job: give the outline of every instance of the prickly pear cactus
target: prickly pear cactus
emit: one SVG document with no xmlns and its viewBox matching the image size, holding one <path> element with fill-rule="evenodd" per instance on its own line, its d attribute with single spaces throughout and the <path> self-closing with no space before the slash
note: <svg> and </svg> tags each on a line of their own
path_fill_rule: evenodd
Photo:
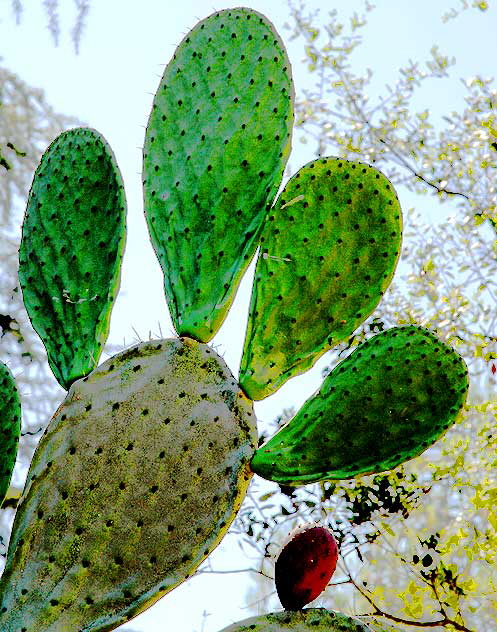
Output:
<svg viewBox="0 0 497 632">
<path fill-rule="evenodd" d="M 177 333 L 206 342 L 212 338 L 222 323 L 233 300 L 238 284 L 257 247 L 259 234 L 265 214 L 277 191 L 289 153 L 293 118 L 293 86 L 290 73 L 290 64 L 282 41 L 266 17 L 250 9 L 238 8 L 217 12 L 202 21 L 186 35 L 165 71 L 156 94 L 146 133 L 144 151 L 144 203 L 151 239 L 163 270 L 167 301 Z"/>
<path fill-rule="evenodd" d="M 249 618 L 224 628 L 221 632 L 338 632 L 371 632 L 370 628 L 356 619 L 340 613 L 320 608 L 310 608 L 298 611 L 283 611 Z"/>
<path fill-rule="evenodd" d="M 467 369 L 461 357 L 429 331 L 416 326 L 406 326 L 391 329 L 378 334 L 360 346 L 328 375 L 319 392 L 307 401 L 293 419 L 256 452 L 250 464 L 256 473 L 282 484 L 298 486 L 312 481 L 349 478 L 357 475 L 388 470 L 419 454 L 435 441 L 455 420 L 465 401 L 468 388 Z"/>
<path fill-rule="evenodd" d="M 189 339 L 172 339 L 140 344 L 109 359 L 87 377 L 74 383 L 50 424 L 36 451 L 16 517 L 5 571 L 0 581 L 1 606 L 0 625 L 1 632 L 60 632 L 64 630 L 111 630 L 146 608 L 189 576 L 218 543 L 236 514 L 251 477 L 247 464 L 256 444 L 256 430 L 252 404 L 241 391 L 221 358 L 205 345 Z"/>
<path fill-rule="evenodd" d="M 392 277 L 400 249 L 401 213 L 394 190 L 382 174 L 365 164 L 326 157 L 308 164 L 292 178 L 272 207 L 290 148 L 293 88 L 286 52 L 272 25 L 257 12 L 242 8 L 220 11 L 200 22 L 180 44 L 160 83 L 147 128 L 144 151 L 144 202 L 150 236 L 164 272 L 166 296 L 176 329 L 184 337 L 141 344 L 97 366 L 117 288 L 124 237 L 124 197 L 121 179 L 110 148 L 95 130 L 73 129 L 56 139 L 42 159 L 31 188 L 20 251 L 20 279 L 28 314 L 45 344 L 54 375 L 69 392 L 38 445 L 15 520 L 4 573 L 0 581 L 0 631 L 5 632 L 59 632 L 63 630 L 109 631 L 135 616 L 189 576 L 218 543 L 236 514 L 253 472 L 280 483 L 292 485 L 389 469 L 427 448 L 457 417 L 466 397 L 467 377 L 462 358 L 430 333 L 417 327 L 395 328 L 365 343 L 331 373 L 320 392 L 310 399 L 285 428 L 258 450 L 252 402 L 275 392 L 286 380 L 306 370 L 328 349 L 350 335 L 377 304 Z M 238 385 L 223 361 L 206 344 L 225 318 L 242 275 L 258 246 L 260 250 Z M 260 617 L 247 624 L 251 630 L 367 630 L 361 623 L 339 614 L 313 610 Z"/>
<path fill-rule="evenodd" d="M 314 524 L 300 527 L 289 535 L 288 541 L 283 545 L 275 564 L 275 585 L 278 596 L 283 607 L 287 610 L 300 610 L 306 605 L 315 599 L 324 591 L 336 568 L 338 557 L 338 547 L 332 532 L 322 525 Z"/>
<path fill-rule="evenodd" d="M 120 269 L 125 240 L 126 203 L 122 179 L 113 153 L 105 139 L 95 129 L 77 128 L 60 134 L 44 154 L 34 176 L 24 219 L 19 257 L 19 277 L 24 303 L 32 323 L 46 347 L 49 363 L 56 378 L 66 390 L 74 380 L 88 374 L 97 364 L 108 334 L 111 310 L 119 287 Z"/>
<path fill-rule="evenodd" d="M 0 448 L 1 452 L 0 461 L 0 505 L 2 504 L 9 486 L 16 459 L 21 426 L 21 407 L 18 390 L 14 379 L 8 367 L 4 364 L 0 362 L 0 428 L 1 444 Z"/>
</svg>

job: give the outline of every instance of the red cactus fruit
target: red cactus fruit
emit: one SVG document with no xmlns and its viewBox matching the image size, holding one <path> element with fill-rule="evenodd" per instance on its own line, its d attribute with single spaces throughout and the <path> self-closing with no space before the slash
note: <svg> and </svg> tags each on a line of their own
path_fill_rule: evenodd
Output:
<svg viewBox="0 0 497 632">
<path fill-rule="evenodd" d="M 335 570 L 338 557 L 338 546 L 330 530 L 322 526 L 316 525 L 304 525 L 290 534 L 289 539 L 282 549 L 276 561 L 275 568 L 275 579 L 276 589 L 281 603 L 286 610 L 300 610 L 307 604 L 315 599 L 326 587 Z"/>
</svg>

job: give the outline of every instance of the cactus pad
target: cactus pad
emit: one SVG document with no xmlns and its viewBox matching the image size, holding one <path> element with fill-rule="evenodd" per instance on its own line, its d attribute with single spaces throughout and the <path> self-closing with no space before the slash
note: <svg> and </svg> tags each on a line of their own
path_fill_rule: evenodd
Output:
<svg viewBox="0 0 497 632">
<path fill-rule="evenodd" d="M 25 213 L 19 256 L 19 276 L 25 306 L 34 328 L 40 336 L 47 350 L 49 363 L 59 383 L 67 389 L 74 380 L 86 375 L 96 366 L 108 333 L 111 310 L 118 289 L 122 254 L 124 249 L 126 204 L 121 176 L 113 154 L 105 139 L 95 129 L 77 128 L 62 133 L 54 140 L 43 156 L 34 176 Z"/>
<path fill-rule="evenodd" d="M 246 337 L 240 372 L 240 384 L 251 399 L 261 399 L 273 393 L 288 379 L 309 369 L 324 352 L 348 338 L 374 309 L 391 281 L 400 252 L 402 224 L 400 206 L 393 187 L 383 174 L 365 164 L 329 157 L 312 161 L 299 170 L 287 184 L 270 213 L 262 233 L 260 254 L 257 262 Z"/>
<path fill-rule="evenodd" d="M 0 433 L 1 437 L 0 476 L 0 506 L 5 496 L 9 486 L 16 459 L 21 426 L 21 406 L 17 387 L 14 379 L 10 371 L 6 365 L 0 362 Z"/>
<path fill-rule="evenodd" d="M 370 632 L 370 628 L 356 619 L 340 613 L 320 608 L 310 608 L 299 611 L 285 611 L 252 617 L 224 628 L 221 632 L 347 632 Z"/>
<path fill-rule="evenodd" d="M 302 526 L 289 535 L 289 539 L 283 547 L 275 563 L 275 585 L 281 603 L 286 610 L 299 610 L 315 599 L 323 592 L 335 571 L 338 558 L 338 547 L 332 532 L 324 526 L 315 524 Z"/>
<path fill-rule="evenodd" d="M 391 469 L 419 454 L 438 439 L 457 418 L 466 399 L 468 384 L 467 369 L 461 357 L 429 331 L 415 326 L 404 326 L 382 332 L 361 345 L 326 377 L 319 392 L 307 401 L 293 419 L 256 452 L 251 464 L 254 471 L 264 477 L 282 484 L 294 486 L 327 479 L 344 479 L 361 474 L 374 473 Z"/>
<path fill-rule="evenodd" d="M 152 242 L 164 274 L 165 292 L 173 322 L 178 333 L 206 342 L 212 338 L 223 321 L 232 302 L 239 282 L 256 249 L 261 226 L 268 206 L 275 197 L 290 150 L 290 139 L 293 121 L 293 89 L 288 58 L 283 43 L 270 22 L 262 15 L 250 9 L 238 8 L 218 12 L 201 21 L 186 35 L 166 68 L 155 97 L 146 132 L 143 167 L 145 212 Z"/>
<path fill-rule="evenodd" d="M 251 402 L 243 395 L 222 359 L 206 345 L 184 338 L 142 343 L 111 358 L 85 378 L 74 383 L 53 418 L 34 455 L 13 528 L 6 569 L 0 581 L 1 608 L 0 625 L 1 632 L 59 632 L 63 630 L 111 630 L 142 611 L 189 576 L 218 543 L 234 517 L 251 477 L 247 464 L 254 451 L 256 439 L 255 419 Z"/>
</svg>

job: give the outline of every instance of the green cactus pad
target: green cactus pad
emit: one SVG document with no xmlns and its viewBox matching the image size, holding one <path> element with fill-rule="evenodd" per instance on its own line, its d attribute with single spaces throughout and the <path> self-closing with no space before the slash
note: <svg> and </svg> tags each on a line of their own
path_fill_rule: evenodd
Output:
<svg viewBox="0 0 497 632">
<path fill-rule="evenodd" d="M 326 377 L 319 392 L 306 402 L 294 418 L 257 451 L 251 463 L 252 469 L 259 475 L 282 484 L 296 486 L 328 479 L 345 479 L 361 474 L 375 473 L 391 469 L 416 456 L 438 439 L 457 418 L 464 404 L 468 387 L 467 369 L 461 357 L 429 331 L 415 326 L 403 326 L 380 333 L 361 345 Z"/>
<path fill-rule="evenodd" d="M 126 201 L 121 176 L 111 149 L 103 137 L 93 129 L 77 128 L 63 133 L 53 141 L 43 156 L 34 176 L 25 213 L 19 256 L 19 277 L 25 305 L 33 326 L 43 341 L 53 373 L 61 385 L 67 389 L 73 381 L 87 374 L 96 366 L 107 337 L 112 306 L 119 287 L 120 268 L 125 240 Z"/>
<path fill-rule="evenodd" d="M 340 613 L 321 608 L 310 608 L 298 611 L 283 611 L 249 618 L 224 628 L 221 632 L 337 632 L 370 632 L 370 628 L 356 619 Z"/>
<path fill-rule="evenodd" d="M 323 158 L 308 163 L 289 181 L 279 197 L 266 222 L 261 239 L 261 248 L 256 268 L 248 323 L 240 372 L 240 384 L 250 398 L 259 400 L 273 393 L 290 378 L 309 369 L 324 352 L 347 338 L 376 307 L 392 278 L 401 247 L 401 210 L 393 187 L 381 173 L 365 164 L 333 158 Z"/>
<path fill-rule="evenodd" d="M 165 71 L 156 94 L 145 137 L 143 169 L 145 212 L 152 242 L 164 274 L 165 293 L 174 325 L 178 333 L 206 342 L 212 338 L 222 323 L 234 298 L 238 284 L 256 249 L 261 226 L 268 206 L 275 197 L 289 153 L 293 120 L 293 89 L 288 58 L 283 43 L 270 22 L 260 14 L 245 7 L 218 12 L 201 21 L 182 41 Z"/>
<path fill-rule="evenodd" d="M 9 488 L 11 478 L 16 459 L 21 426 L 21 407 L 19 395 L 15 381 L 10 371 L 6 365 L 0 362 L 0 434 L 1 438 L 0 475 L 0 506 Z"/>
<path fill-rule="evenodd" d="M 104 362 L 89 376 L 74 383 L 50 423 L 34 455 L 15 521 L 5 571 L 0 581 L 0 631 L 5 632 L 53 632 L 84 630 L 112 630 L 149 606 L 188 577 L 219 542 L 233 519 L 252 477 L 247 464 L 254 452 L 257 436 L 252 403 L 244 396 L 223 360 L 208 346 L 186 338 L 145 342 Z"/>
</svg>

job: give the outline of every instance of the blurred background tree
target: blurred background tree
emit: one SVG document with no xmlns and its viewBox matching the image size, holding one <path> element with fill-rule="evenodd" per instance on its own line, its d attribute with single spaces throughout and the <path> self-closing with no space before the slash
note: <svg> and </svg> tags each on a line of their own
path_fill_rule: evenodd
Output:
<svg viewBox="0 0 497 632">
<path fill-rule="evenodd" d="M 346 481 L 327 482 L 294 490 L 257 480 L 234 526 L 254 564 L 248 600 L 255 612 L 279 609 L 272 582 L 274 559 L 285 536 L 295 525 L 312 520 L 331 526 L 341 546 L 341 562 L 329 589 L 316 603 L 357 615 L 374 616 L 403 630 L 422 629 L 491 632 L 497 628 L 497 575 L 494 552 L 497 544 L 496 401 L 495 397 L 497 288 L 495 227 L 497 223 L 496 205 L 497 95 L 494 80 L 478 76 L 463 80 L 465 106 L 459 110 L 438 112 L 422 95 L 433 81 L 453 81 L 457 61 L 434 46 L 425 62 L 413 62 L 400 69 L 397 81 L 372 100 L 374 71 L 358 68 L 353 55 L 362 45 L 375 7 L 366 1 L 362 13 L 352 13 L 347 21 L 340 9 L 329 10 L 325 21 L 317 11 L 307 11 L 305 3 L 290 3 L 289 32 L 303 44 L 308 71 L 316 78 L 314 87 L 297 97 L 297 125 L 300 141 L 315 146 L 315 155 L 335 155 L 376 165 L 394 182 L 402 199 L 412 200 L 413 208 L 405 210 L 404 251 L 394 282 L 375 313 L 356 334 L 328 357 L 333 367 L 358 344 L 383 329 L 402 323 L 419 323 L 434 331 L 463 355 L 471 373 L 471 391 L 466 410 L 457 424 L 431 449 L 393 472 Z M 461 2 L 460 6 L 445 13 L 442 20 L 463 19 L 464 10 L 486 11 L 487 2 Z M 267 436 L 291 417 L 292 411 L 285 411 L 266 431 Z M 426 207 L 432 213 L 427 223 Z M 423 204 L 424 214 L 415 209 Z"/>
</svg>

